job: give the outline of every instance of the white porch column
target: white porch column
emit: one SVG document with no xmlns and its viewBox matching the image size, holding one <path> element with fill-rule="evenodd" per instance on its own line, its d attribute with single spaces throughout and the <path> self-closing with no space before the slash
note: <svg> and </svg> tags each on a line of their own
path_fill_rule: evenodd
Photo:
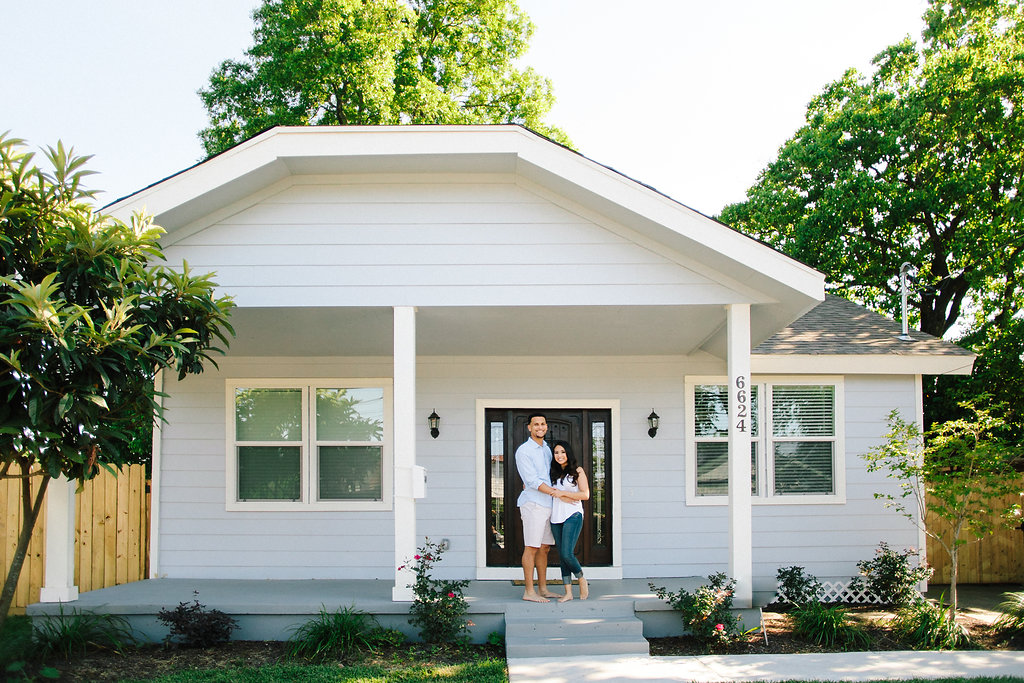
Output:
<svg viewBox="0 0 1024 683">
<path fill-rule="evenodd" d="M 729 486 L 729 576 L 736 580 L 734 606 L 741 608 L 752 607 L 752 533 L 751 480 L 751 415 L 750 304 L 732 304 L 727 306 L 727 360 L 729 384 L 728 478 Z"/>
<path fill-rule="evenodd" d="M 413 601 L 413 592 L 409 585 L 413 583 L 415 576 L 409 569 L 398 571 L 400 566 L 413 557 L 416 549 L 416 508 L 412 481 L 416 455 L 416 333 L 415 307 L 394 307 L 394 329 L 393 333 L 394 349 L 394 417 L 393 421 L 394 437 L 393 450 L 394 462 L 394 548 L 395 584 L 393 588 L 393 601 Z"/>
<path fill-rule="evenodd" d="M 74 585 L 74 577 L 75 559 L 74 555 L 75 533 L 76 482 L 62 477 L 53 479 L 47 487 L 46 496 L 46 521 L 44 583 L 40 591 L 40 602 L 70 602 L 78 599 L 79 595 L 78 587 Z"/>
</svg>

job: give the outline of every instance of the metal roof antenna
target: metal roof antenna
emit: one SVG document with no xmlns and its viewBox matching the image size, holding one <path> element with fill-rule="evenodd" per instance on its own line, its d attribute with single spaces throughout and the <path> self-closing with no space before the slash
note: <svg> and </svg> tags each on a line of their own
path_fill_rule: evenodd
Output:
<svg viewBox="0 0 1024 683">
<path fill-rule="evenodd" d="M 913 267 L 911 263 L 906 262 L 901 265 L 900 270 L 901 305 L 902 321 L 902 332 L 897 338 L 903 341 L 914 341 L 909 333 L 908 316 L 908 271 Z"/>
</svg>

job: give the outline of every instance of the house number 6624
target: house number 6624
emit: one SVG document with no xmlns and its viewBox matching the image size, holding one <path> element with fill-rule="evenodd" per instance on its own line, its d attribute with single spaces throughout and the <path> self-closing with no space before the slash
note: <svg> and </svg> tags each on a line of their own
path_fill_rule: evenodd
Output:
<svg viewBox="0 0 1024 683">
<path fill-rule="evenodd" d="M 737 421 L 735 426 L 737 431 L 742 432 L 747 432 L 747 420 L 749 416 L 749 398 L 746 386 L 746 378 L 743 376 L 737 376 L 735 382 L 736 391 L 735 396 L 736 413 L 735 414 Z"/>
</svg>

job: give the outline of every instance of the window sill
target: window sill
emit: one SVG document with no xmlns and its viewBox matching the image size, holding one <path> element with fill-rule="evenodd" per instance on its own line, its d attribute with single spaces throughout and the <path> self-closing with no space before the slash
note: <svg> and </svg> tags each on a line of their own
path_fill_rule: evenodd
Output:
<svg viewBox="0 0 1024 683">
<path fill-rule="evenodd" d="M 311 503 L 296 501 L 248 501 L 242 502 L 234 501 L 226 503 L 226 510 L 230 512 L 245 512 L 249 511 L 266 512 L 301 511 L 313 512 L 332 511 L 389 511 L 393 508 L 390 499 L 381 501 L 323 501 Z"/>
<path fill-rule="evenodd" d="M 765 497 L 751 497 L 752 506 L 767 506 L 780 505 L 784 506 L 801 505 L 841 505 L 847 502 L 845 495 L 828 495 L 779 496 Z M 728 496 L 694 496 L 686 498 L 686 506 L 727 506 L 729 502 Z"/>
</svg>

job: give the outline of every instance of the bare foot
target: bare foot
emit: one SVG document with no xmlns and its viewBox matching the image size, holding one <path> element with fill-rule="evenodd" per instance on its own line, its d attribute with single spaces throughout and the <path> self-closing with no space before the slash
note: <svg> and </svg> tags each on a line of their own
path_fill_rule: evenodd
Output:
<svg viewBox="0 0 1024 683">
<path fill-rule="evenodd" d="M 546 603 L 550 601 L 534 592 L 524 592 L 522 600 L 527 601 L 542 603 Z"/>
<path fill-rule="evenodd" d="M 551 591 L 545 588 L 540 591 L 540 595 L 546 598 L 557 598 L 561 597 L 559 594 L 551 592 Z"/>
<path fill-rule="evenodd" d="M 589 586 L 586 577 L 580 577 L 578 581 L 580 590 L 580 600 L 586 600 L 589 595 Z"/>
<path fill-rule="evenodd" d="M 567 588 L 566 594 L 558 599 L 558 602 L 561 603 L 573 600 L 574 599 L 571 590 Z"/>
</svg>

